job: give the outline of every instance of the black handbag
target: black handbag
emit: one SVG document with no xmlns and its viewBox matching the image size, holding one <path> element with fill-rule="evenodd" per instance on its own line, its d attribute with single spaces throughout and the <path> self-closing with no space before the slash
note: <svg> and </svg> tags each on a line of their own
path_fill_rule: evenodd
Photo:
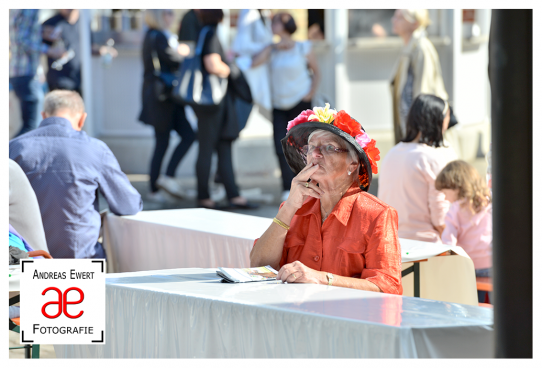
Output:
<svg viewBox="0 0 542 368">
<path fill-rule="evenodd" d="M 162 102 L 167 100 L 171 98 L 173 86 L 178 83 L 178 77 L 176 74 L 167 72 L 162 72 L 160 62 L 155 48 L 156 46 L 156 32 L 151 33 L 151 46 L 152 44 L 151 53 L 154 72 L 155 79 L 154 77 L 153 87 L 154 93 L 157 99 Z"/>
<path fill-rule="evenodd" d="M 205 26 L 200 32 L 194 56 L 184 59 L 181 68 L 178 84 L 174 86 L 172 95 L 175 100 L 183 104 L 190 105 L 195 111 L 204 107 L 206 111 L 217 107 L 222 101 L 227 92 L 228 86 L 228 78 L 221 78 L 216 75 L 208 73 L 202 64 L 202 51 L 205 37 L 212 27 Z"/>
<path fill-rule="evenodd" d="M 231 89 L 234 94 L 246 102 L 252 104 L 253 102 L 252 94 L 248 83 L 243 73 L 234 62 L 230 67 L 230 74 L 228 78 L 228 82 Z"/>
<path fill-rule="evenodd" d="M 236 64 L 232 64 L 230 68 L 229 83 L 234 100 L 234 105 L 237 119 L 239 126 L 239 131 L 245 128 L 249 117 L 253 107 L 253 101 L 250 87 L 243 73 Z"/>
</svg>

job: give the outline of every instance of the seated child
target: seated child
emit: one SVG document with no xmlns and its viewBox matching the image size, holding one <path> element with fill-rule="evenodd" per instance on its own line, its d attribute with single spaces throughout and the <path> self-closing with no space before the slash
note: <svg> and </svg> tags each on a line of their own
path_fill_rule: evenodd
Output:
<svg viewBox="0 0 542 368">
<path fill-rule="evenodd" d="M 441 237 L 444 244 L 461 246 L 473 261 L 477 277 L 489 277 L 492 264 L 492 211 L 490 190 L 473 166 L 462 160 L 456 160 L 447 164 L 438 175 L 435 182 L 436 189 L 443 192 L 451 205 L 445 219 L 445 228 Z M 485 302 L 485 292 L 479 292 L 479 302 Z"/>
</svg>

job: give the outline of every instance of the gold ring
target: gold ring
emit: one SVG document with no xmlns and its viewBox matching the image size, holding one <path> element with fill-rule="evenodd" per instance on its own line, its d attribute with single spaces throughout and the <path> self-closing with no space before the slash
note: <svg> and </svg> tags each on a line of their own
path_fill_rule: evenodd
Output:
<svg viewBox="0 0 542 368">
<path fill-rule="evenodd" d="M 295 277 L 293 278 L 296 279 L 298 277 L 294 274 L 296 273 L 291 274 Z"/>
<path fill-rule="evenodd" d="M 309 182 L 306 182 L 305 185 L 306 188 L 310 187 L 309 186 Z"/>
</svg>

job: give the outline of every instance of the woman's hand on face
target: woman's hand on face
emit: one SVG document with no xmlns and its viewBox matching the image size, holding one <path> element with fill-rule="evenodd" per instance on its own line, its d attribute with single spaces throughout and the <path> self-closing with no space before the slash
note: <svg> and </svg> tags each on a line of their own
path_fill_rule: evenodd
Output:
<svg viewBox="0 0 542 368">
<path fill-rule="evenodd" d="M 308 182 L 311 175 L 319 168 L 318 164 L 314 165 L 310 162 L 306 167 L 301 170 L 296 177 L 292 180 L 290 193 L 286 203 L 297 210 L 301 207 L 308 196 L 311 196 L 319 199 L 325 193 L 324 190 L 318 187 L 315 181 Z"/>
<path fill-rule="evenodd" d="M 327 284 L 324 273 L 320 271 L 317 271 L 306 266 L 298 260 L 294 262 L 289 264 L 284 265 L 279 271 L 277 276 L 277 280 L 281 280 L 282 282 L 295 283 Z"/>
</svg>

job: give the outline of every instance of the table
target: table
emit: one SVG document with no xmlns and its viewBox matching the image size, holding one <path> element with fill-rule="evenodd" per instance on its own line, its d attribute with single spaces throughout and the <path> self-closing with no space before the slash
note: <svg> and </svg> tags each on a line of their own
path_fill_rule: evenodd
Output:
<svg viewBox="0 0 542 368">
<path fill-rule="evenodd" d="M 206 209 L 182 209 L 176 210 L 144 211 L 132 216 L 117 216 L 109 213 L 104 222 L 105 244 L 110 271 L 117 272 L 124 272 L 183 267 L 250 267 L 249 254 L 255 239 L 259 238 L 272 223 L 272 219 Z M 400 238 L 403 262 L 410 262 L 429 258 L 450 250 L 464 255 L 461 248 Z M 195 243 L 198 251 L 194 252 Z"/>
<path fill-rule="evenodd" d="M 107 255 L 109 272 L 123 272 L 192 267 L 249 267 L 249 254 L 255 239 L 260 237 L 271 224 L 272 219 L 207 209 L 182 209 L 178 210 L 143 211 L 133 216 L 119 216 L 108 214 L 104 222 L 104 245 Z"/>
<path fill-rule="evenodd" d="M 109 213 L 104 221 L 104 245 L 108 259 L 108 272 L 125 272 L 194 267 L 250 267 L 249 254 L 255 239 L 259 238 L 272 222 L 272 219 L 206 209 L 180 209 L 176 210 L 144 211 L 132 216 L 117 216 Z M 404 295 L 414 296 L 415 285 L 419 285 L 417 296 L 437 300 L 478 305 L 473 263 L 461 247 L 455 247 L 400 238 L 402 253 L 403 269 L 409 268 L 413 261 L 428 260 L 417 266 L 418 283 L 414 283 L 413 276 L 403 277 Z M 455 255 L 444 257 L 434 257 L 446 251 L 450 251 Z"/>
<path fill-rule="evenodd" d="M 493 313 L 491 309 L 416 298 L 370 292 L 324 285 L 260 283 L 236 284 L 221 283 L 215 269 L 197 269 L 193 268 L 114 274 L 108 274 L 106 281 L 106 345 L 55 345 L 56 358 L 374 358 L 445 358 L 493 358 Z"/>
</svg>

